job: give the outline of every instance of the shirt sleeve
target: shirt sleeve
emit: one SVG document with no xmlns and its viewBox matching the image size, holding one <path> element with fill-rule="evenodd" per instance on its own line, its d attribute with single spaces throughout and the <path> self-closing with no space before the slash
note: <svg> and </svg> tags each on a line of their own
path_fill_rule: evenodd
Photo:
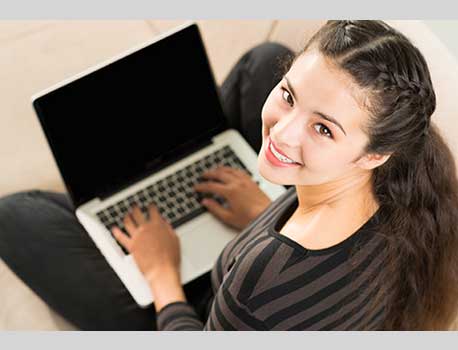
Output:
<svg viewBox="0 0 458 350">
<path fill-rule="evenodd" d="M 167 305 L 161 309 L 157 316 L 157 325 L 158 331 L 199 331 L 203 330 L 204 326 L 194 309 L 189 303 L 180 301 L 181 302 L 174 302 Z"/>
<path fill-rule="evenodd" d="M 232 331 L 245 330 L 249 331 L 258 330 L 266 330 L 264 323 L 256 318 L 245 305 L 232 296 L 228 289 L 224 288 L 220 288 L 215 296 L 208 319 L 205 326 L 200 320 L 193 307 L 188 302 L 175 302 L 167 305 L 161 310 L 157 316 L 157 326 L 159 331 Z"/>
</svg>

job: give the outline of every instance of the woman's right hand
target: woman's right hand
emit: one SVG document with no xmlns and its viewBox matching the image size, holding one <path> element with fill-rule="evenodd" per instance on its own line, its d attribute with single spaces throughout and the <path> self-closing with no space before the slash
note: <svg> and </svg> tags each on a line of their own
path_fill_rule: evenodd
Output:
<svg viewBox="0 0 458 350">
<path fill-rule="evenodd" d="M 196 184 L 194 189 L 198 192 L 215 194 L 225 199 L 227 205 L 223 206 L 213 199 L 208 198 L 204 198 L 201 203 L 207 210 L 224 223 L 239 230 L 244 228 L 266 208 L 272 202 L 269 198 L 258 186 L 245 171 L 224 166 L 205 172 L 202 176 L 206 181 Z"/>
</svg>

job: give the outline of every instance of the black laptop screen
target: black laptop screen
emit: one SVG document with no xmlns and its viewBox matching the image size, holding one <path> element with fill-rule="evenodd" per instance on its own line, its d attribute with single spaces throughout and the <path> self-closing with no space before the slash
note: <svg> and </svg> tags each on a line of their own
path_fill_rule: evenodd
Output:
<svg viewBox="0 0 458 350">
<path fill-rule="evenodd" d="M 194 24 L 178 32 L 45 95 L 35 100 L 34 105 L 63 178 L 75 204 L 79 205 L 94 197 L 106 194 L 157 169 L 159 165 L 177 158 L 198 142 L 205 140 L 225 128 L 225 121 L 215 83 L 197 26 Z"/>
</svg>

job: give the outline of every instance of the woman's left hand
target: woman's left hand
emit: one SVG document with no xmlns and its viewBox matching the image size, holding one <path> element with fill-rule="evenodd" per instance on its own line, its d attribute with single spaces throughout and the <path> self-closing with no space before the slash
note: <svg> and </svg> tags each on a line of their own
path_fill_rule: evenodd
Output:
<svg viewBox="0 0 458 350">
<path fill-rule="evenodd" d="M 112 232 L 117 241 L 132 255 L 139 268 L 151 285 L 158 282 L 165 275 L 174 274 L 179 277 L 180 267 L 180 246 L 178 237 L 170 224 L 163 219 L 155 206 L 151 205 L 148 209 L 149 215 L 149 219 L 144 215 L 138 206 L 134 206 L 131 212 L 126 215 L 124 219 L 124 225 L 130 237 L 123 232 L 117 227 L 112 228 Z"/>
</svg>

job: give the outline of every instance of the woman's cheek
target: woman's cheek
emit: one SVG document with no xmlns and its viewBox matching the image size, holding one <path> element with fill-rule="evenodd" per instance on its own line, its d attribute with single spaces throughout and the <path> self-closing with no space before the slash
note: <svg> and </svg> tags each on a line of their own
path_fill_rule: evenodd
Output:
<svg viewBox="0 0 458 350">
<path fill-rule="evenodd" d="M 335 154 L 326 149 L 326 147 L 315 140 L 313 140 L 313 136 L 309 135 L 307 140 L 303 143 L 303 147 L 302 158 L 306 167 L 317 172 L 325 172 L 330 170 L 334 167 L 336 163 Z"/>
<path fill-rule="evenodd" d="M 275 124 L 278 120 L 281 113 L 280 109 L 277 106 L 274 100 L 274 97 L 271 92 L 264 104 L 261 114 L 262 120 L 265 125 L 270 127 Z"/>
</svg>

